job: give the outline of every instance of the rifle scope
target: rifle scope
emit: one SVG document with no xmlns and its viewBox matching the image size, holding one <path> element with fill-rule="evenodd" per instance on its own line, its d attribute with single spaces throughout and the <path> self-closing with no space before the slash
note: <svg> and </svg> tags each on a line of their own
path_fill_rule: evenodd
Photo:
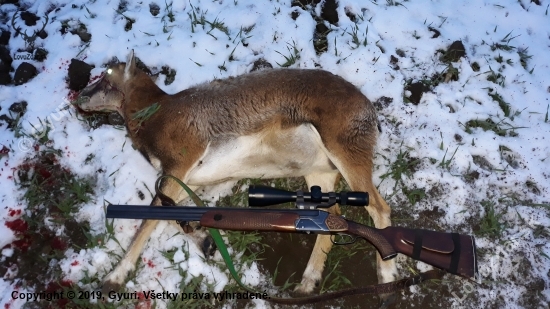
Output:
<svg viewBox="0 0 550 309">
<path fill-rule="evenodd" d="M 297 202 L 299 198 L 303 197 L 303 202 L 310 203 L 338 203 L 343 206 L 368 206 L 369 202 L 369 196 L 367 192 L 362 192 L 356 191 L 348 192 L 344 191 L 340 192 L 335 192 L 323 193 L 319 186 L 311 186 L 311 192 L 303 192 L 299 191 L 295 192 L 288 191 L 267 186 L 262 186 L 254 185 L 249 187 L 249 195 L 248 200 L 250 206 L 267 206 L 291 202 Z"/>
</svg>

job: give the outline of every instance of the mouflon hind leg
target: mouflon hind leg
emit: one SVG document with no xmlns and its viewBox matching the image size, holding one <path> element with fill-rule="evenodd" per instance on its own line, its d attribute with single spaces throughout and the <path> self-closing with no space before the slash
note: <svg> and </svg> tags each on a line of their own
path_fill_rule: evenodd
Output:
<svg viewBox="0 0 550 309">
<path fill-rule="evenodd" d="M 300 294 L 307 294 L 312 293 L 315 288 L 319 285 L 327 256 L 333 245 L 329 235 L 318 235 L 308 263 L 302 277 L 301 283 L 297 285 L 294 291 Z M 322 173 L 312 174 L 305 176 L 308 188 L 315 185 L 320 186 L 322 191 L 325 192 L 334 191 L 335 183 L 338 178 L 339 172 L 336 171 L 331 173 Z M 337 204 L 327 209 L 330 213 L 338 215 L 341 213 L 339 207 Z"/>
<path fill-rule="evenodd" d="M 369 193 L 369 204 L 366 208 L 373 221 L 376 228 L 381 229 L 392 225 L 390 217 L 391 211 L 389 206 L 381 196 L 377 189 L 372 182 L 372 172 L 373 146 L 369 147 L 354 147 L 355 150 L 361 150 L 355 153 L 349 149 L 345 150 L 339 149 L 337 159 L 331 159 L 340 171 L 353 191 L 363 191 Z M 383 261 L 377 251 L 377 274 L 379 283 L 385 283 L 395 281 L 398 277 L 395 259 Z M 394 298 L 394 294 L 384 294 L 380 296 L 383 307 L 391 303 Z M 367 142 L 359 145 L 368 146 Z"/>
</svg>

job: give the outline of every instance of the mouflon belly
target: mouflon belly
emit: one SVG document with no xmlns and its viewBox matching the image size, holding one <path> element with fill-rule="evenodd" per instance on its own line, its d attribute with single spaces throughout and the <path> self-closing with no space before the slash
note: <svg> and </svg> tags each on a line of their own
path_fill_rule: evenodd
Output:
<svg viewBox="0 0 550 309">
<path fill-rule="evenodd" d="M 304 124 L 299 126 L 283 130 L 260 132 L 256 134 L 244 136 L 218 139 L 209 143 L 205 152 L 188 174 L 188 183 L 192 185 L 209 185 L 226 181 L 231 179 L 254 178 L 273 178 L 305 176 L 314 173 L 335 172 L 336 168 L 329 159 L 316 129 L 311 124 Z"/>
</svg>

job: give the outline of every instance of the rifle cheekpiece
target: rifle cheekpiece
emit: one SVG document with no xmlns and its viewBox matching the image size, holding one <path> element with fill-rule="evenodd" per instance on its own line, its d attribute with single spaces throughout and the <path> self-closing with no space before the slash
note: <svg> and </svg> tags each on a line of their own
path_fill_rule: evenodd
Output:
<svg viewBox="0 0 550 309">
<path fill-rule="evenodd" d="M 302 232 L 308 233 L 338 235 L 345 240 L 337 241 L 330 237 L 334 244 L 341 245 L 354 243 L 357 238 L 362 238 L 374 245 L 383 260 L 392 259 L 399 253 L 441 269 L 423 272 L 411 277 L 388 283 L 346 289 L 314 296 L 295 298 L 282 298 L 272 297 L 265 300 L 275 303 L 294 305 L 314 303 L 351 295 L 366 294 L 388 294 L 428 280 L 441 279 L 446 272 L 470 279 L 477 278 L 478 274 L 475 241 L 474 236 L 392 226 L 382 229 L 378 229 L 362 225 L 349 220 L 342 216 L 335 216 L 319 209 L 331 207 L 337 203 L 342 206 L 368 206 L 369 197 L 367 192 L 336 192 L 322 193 L 320 186 L 311 186 L 311 192 L 298 191 L 292 192 L 265 186 L 250 186 L 249 191 L 249 206 L 261 207 L 290 202 L 296 202 L 296 209 L 288 209 L 200 207 L 188 207 L 174 206 L 174 201 L 159 191 L 157 182 L 157 195 L 165 206 L 159 207 L 151 206 L 113 205 L 107 206 L 106 218 L 121 218 L 167 220 L 176 220 L 187 234 L 193 230 L 188 222 L 199 221 L 202 226 L 212 229 L 221 229 L 241 231 Z M 254 291 L 242 284 L 236 272 L 232 271 L 232 275 L 239 285 L 247 291 Z M 225 259 L 229 270 L 234 268 L 228 255 Z M 226 248 L 219 248 L 221 253 L 227 252 Z M 201 202 L 196 195 L 190 194 L 197 201 Z M 220 246 L 226 246 L 220 240 Z M 185 184 L 179 183 L 187 190 Z"/>
</svg>

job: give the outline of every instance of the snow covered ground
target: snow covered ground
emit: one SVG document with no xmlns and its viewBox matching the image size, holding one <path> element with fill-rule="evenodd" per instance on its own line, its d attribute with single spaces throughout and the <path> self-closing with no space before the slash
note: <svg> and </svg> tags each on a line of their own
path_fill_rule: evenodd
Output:
<svg viewBox="0 0 550 309">
<path fill-rule="evenodd" d="M 57 162 L 77 176 L 92 181 L 94 196 L 74 214 L 77 222 L 89 222 L 91 235 L 105 234 L 104 201 L 119 204 L 148 204 L 157 172 L 132 148 L 124 130 L 108 125 L 93 129 L 82 121 L 73 107 L 64 110 L 71 95 L 67 85 L 68 65 L 74 57 L 94 66 L 92 77 L 97 76 L 114 56 L 123 62 L 131 48 L 154 74 L 166 66 L 176 71 L 175 80 L 166 86 L 167 74 L 160 74 L 157 83 L 167 93 L 175 93 L 195 84 L 248 73 L 260 58 L 274 66 L 285 65 L 295 68 L 322 68 L 345 78 L 359 88 L 378 108 L 382 131 L 377 149 L 375 181 L 395 212 L 421 222 L 426 213 L 436 214 L 429 227 L 477 235 L 482 286 L 461 280 L 442 296 L 441 305 L 459 308 L 547 308 L 550 301 L 550 122 L 549 118 L 550 90 L 550 21 L 548 0 L 526 1 L 469 0 L 465 1 L 384 1 L 338 0 L 336 21 L 325 13 L 323 3 L 292 6 L 290 0 L 264 1 L 246 0 L 188 1 L 60 0 L 38 1 L 22 0 L 0 6 L 0 29 L 12 33 L 6 48 L 13 59 L 11 66 L 16 70 L 23 61 L 33 64 L 38 74 L 25 84 L 0 86 L 0 113 L 14 119 L 17 112 L 9 110 L 15 102 L 27 101 L 26 111 L 10 130 L 5 119 L 0 122 L 0 199 L 0 245 L 3 263 L 22 250 L 15 245 L 26 229 L 14 227 L 16 220 L 30 216 L 17 174 L 25 160 L 46 149 L 58 149 Z M 180 282 L 188 283 L 201 274 L 203 291 L 220 292 L 229 281 L 229 273 L 204 261 L 199 250 L 166 221 L 158 226 L 142 256 L 144 265 L 127 285 L 128 290 L 180 291 Z M 115 221 L 115 239 L 83 249 L 71 246 L 49 266 L 60 269 L 59 277 L 83 290 L 94 290 L 128 244 L 138 221 Z M 16 309 L 25 303 L 11 298 L 12 291 L 33 290 L 18 283 L 17 266 L 11 265 L 0 282 L 0 304 Z M 246 283 L 257 287 L 265 278 L 255 263 L 244 272 Z M 13 25 L 30 33 L 41 28 L 47 14 L 49 20 L 44 29 L 48 37 L 31 40 L 15 32 Z M 27 26 L 21 18 L 12 19 L 18 8 L 40 16 L 35 26 Z M 33 46 L 48 51 L 44 61 L 17 59 L 27 50 L 34 52 Z M 206 195 L 212 201 L 231 191 L 232 183 L 208 189 Z M 416 305 L 426 291 L 414 286 L 409 306 Z M 466 55 L 456 59 L 451 56 L 461 47 L 460 40 Z M 49 125 L 49 131 L 42 141 L 34 139 Z M 252 307 L 270 307 L 269 303 L 254 301 Z M 413 98 L 418 88 L 425 90 L 420 100 Z M 160 251 L 173 252 L 172 263 Z M 163 301 L 155 303 L 161 309 L 171 304 Z M 54 229 L 54 223 L 43 223 Z"/>
</svg>

